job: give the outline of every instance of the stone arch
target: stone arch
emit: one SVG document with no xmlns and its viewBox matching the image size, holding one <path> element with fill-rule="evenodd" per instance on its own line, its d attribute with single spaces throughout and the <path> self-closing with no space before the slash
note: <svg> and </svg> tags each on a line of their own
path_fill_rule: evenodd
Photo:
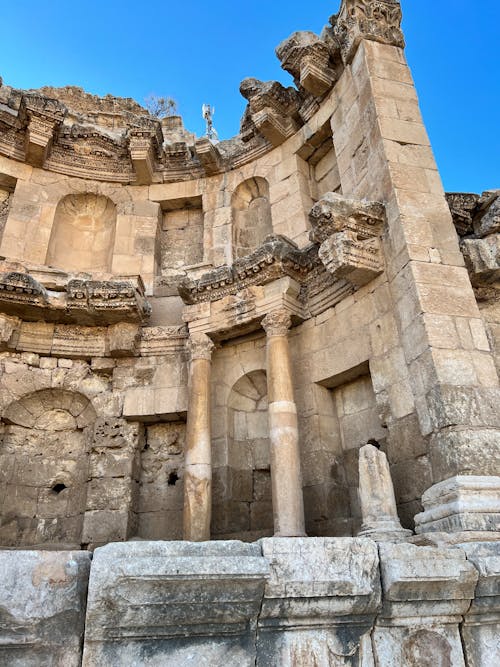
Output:
<svg viewBox="0 0 500 667">
<path fill-rule="evenodd" d="M 267 386 L 266 372 L 262 369 L 258 369 L 241 376 L 233 385 L 228 397 L 227 408 L 227 430 L 225 466 L 219 468 L 214 476 L 214 499 L 212 532 L 216 535 L 234 536 L 246 540 L 252 540 L 273 533 L 273 519 L 271 489 L 268 419 Z"/>
<path fill-rule="evenodd" d="M 106 196 L 88 192 L 67 195 L 59 201 L 56 210 L 46 258 L 47 265 L 70 271 L 79 271 L 90 270 L 107 272 L 111 270 L 117 213 L 115 204 Z"/>
<path fill-rule="evenodd" d="M 267 180 L 261 177 L 253 177 L 242 182 L 233 193 L 231 204 L 232 210 L 233 234 L 233 260 L 247 255 L 264 242 L 266 237 L 273 233 L 271 211 L 269 196 L 269 186 Z"/>
<path fill-rule="evenodd" d="M 9 404 L 2 415 L 5 425 L 0 452 L 0 467 L 5 474 L 0 484 L 0 494 L 3 500 L 0 504 L 0 544 L 4 546 L 23 547 L 50 543 L 76 548 L 80 547 L 89 475 L 89 456 L 96 413 L 88 398 L 77 392 L 56 388 L 32 392 Z"/>
</svg>

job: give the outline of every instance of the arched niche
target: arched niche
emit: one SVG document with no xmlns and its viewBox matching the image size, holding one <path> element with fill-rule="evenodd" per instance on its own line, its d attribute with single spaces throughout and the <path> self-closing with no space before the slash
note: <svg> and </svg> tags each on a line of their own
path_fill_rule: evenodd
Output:
<svg viewBox="0 0 500 667">
<path fill-rule="evenodd" d="M 66 195 L 58 204 L 55 215 L 47 253 L 46 264 L 69 271 L 110 271 L 111 267 L 116 225 L 116 206 L 108 197 L 91 193 Z"/>
<path fill-rule="evenodd" d="M 236 259 L 247 255 L 260 245 L 268 235 L 273 234 L 271 211 L 269 200 L 269 186 L 267 180 L 261 177 L 253 177 L 242 182 L 235 190 L 232 197 L 233 247 L 233 258 Z"/>
<path fill-rule="evenodd" d="M 271 486 L 268 419 L 267 380 L 265 370 L 255 370 L 241 377 L 232 387 L 228 400 L 226 455 L 223 457 L 228 464 L 218 469 L 213 482 L 214 486 L 213 493 L 214 497 L 212 531 L 215 536 L 220 535 L 233 536 L 246 541 L 273 534 L 273 520 Z"/>
<path fill-rule="evenodd" d="M 0 484 L 0 544 L 4 546 L 21 547 L 45 544 L 57 544 L 75 548 L 80 547 L 89 475 L 89 455 L 96 413 L 89 400 L 80 393 L 59 389 L 45 389 L 30 394 L 10 404 L 4 412 L 2 418 L 5 424 L 3 438 L 0 448 L 0 467 L 4 474 Z"/>
</svg>

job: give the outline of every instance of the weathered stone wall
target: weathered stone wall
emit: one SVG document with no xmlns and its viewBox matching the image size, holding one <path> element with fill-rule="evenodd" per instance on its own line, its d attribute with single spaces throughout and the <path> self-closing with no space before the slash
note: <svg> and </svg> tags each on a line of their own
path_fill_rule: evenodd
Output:
<svg viewBox="0 0 500 667">
<path fill-rule="evenodd" d="M 146 434 L 140 457 L 139 491 L 137 509 L 138 519 L 137 536 L 148 540 L 174 540 L 182 538 L 183 483 L 184 460 L 185 423 L 181 422 L 149 424 L 146 427 Z"/>
<path fill-rule="evenodd" d="M 111 544 L 96 550 L 93 557 L 81 552 L 1 551 L 0 560 L 5 577 L 0 593 L 3 616 L 0 650 L 0 660 L 9 666 L 59 662 L 70 665 L 183 664 L 212 664 L 223 659 L 228 664 L 291 667 L 308 664 L 371 667 L 375 664 L 408 667 L 436 664 L 454 666 L 490 667 L 498 662 L 498 541 L 451 548 L 405 544 L 378 544 L 366 538 L 265 538 L 251 545 L 238 542 L 135 542 Z"/>
<path fill-rule="evenodd" d="M 2 237 L 9 210 L 11 193 L 6 190 L 0 188 L 0 242 Z"/>
</svg>

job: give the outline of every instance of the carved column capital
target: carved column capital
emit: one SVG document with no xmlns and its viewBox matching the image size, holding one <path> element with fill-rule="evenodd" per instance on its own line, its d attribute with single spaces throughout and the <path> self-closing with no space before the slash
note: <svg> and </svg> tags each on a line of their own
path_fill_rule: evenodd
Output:
<svg viewBox="0 0 500 667">
<path fill-rule="evenodd" d="M 267 336 L 286 336 L 291 326 L 291 316 L 288 310 L 284 309 L 280 309 L 271 312 L 266 315 L 262 321 L 262 326 L 266 332 Z"/>
<path fill-rule="evenodd" d="M 194 333 L 189 337 L 188 347 L 191 360 L 200 359 L 205 359 L 209 361 L 211 360 L 211 356 L 215 345 L 211 339 L 206 334 L 200 333 Z"/>
<path fill-rule="evenodd" d="M 404 48 L 404 39 L 401 29 L 402 12 L 399 0 L 342 0 L 339 14 L 330 18 L 333 29 L 333 33 L 339 43 L 342 56 L 345 63 L 350 62 L 361 40 L 367 39 Z"/>
</svg>

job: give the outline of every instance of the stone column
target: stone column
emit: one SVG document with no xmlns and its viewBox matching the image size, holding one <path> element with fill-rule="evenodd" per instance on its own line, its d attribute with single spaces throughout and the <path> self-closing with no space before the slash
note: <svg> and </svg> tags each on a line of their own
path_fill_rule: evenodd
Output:
<svg viewBox="0 0 500 667">
<path fill-rule="evenodd" d="M 189 343 L 191 360 L 190 365 L 189 394 L 186 439 L 184 483 L 184 516 L 183 521 L 184 539 L 188 541 L 202 541 L 210 539 L 211 502 L 211 480 L 212 476 L 211 457 L 210 394 L 211 353 L 215 345 L 206 334 L 192 334 Z"/>
<path fill-rule="evenodd" d="M 272 497 L 275 537 L 293 537 L 305 535 L 304 515 L 298 434 L 297 411 L 294 399 L 288 339 L 287 334 L 291 324 L 290 313 L 283 308 L 270 313 L 261 321 L 267 335 L 267 375 L 269 408 L 270 452 L 272 487 Z"/>
<path fill-rule="evenodd" d="M 358 535 L 371 538 L 377 541 L 384 541 L 395 542 L 404 540 L 412 535 L 412 531 L 402 528 L 398 517 L 394 489 L 389 466 L 386 455 L 370 443 L 360 448 L 359 455 L 359 497 L 363 522 Z"/>
</svg>

